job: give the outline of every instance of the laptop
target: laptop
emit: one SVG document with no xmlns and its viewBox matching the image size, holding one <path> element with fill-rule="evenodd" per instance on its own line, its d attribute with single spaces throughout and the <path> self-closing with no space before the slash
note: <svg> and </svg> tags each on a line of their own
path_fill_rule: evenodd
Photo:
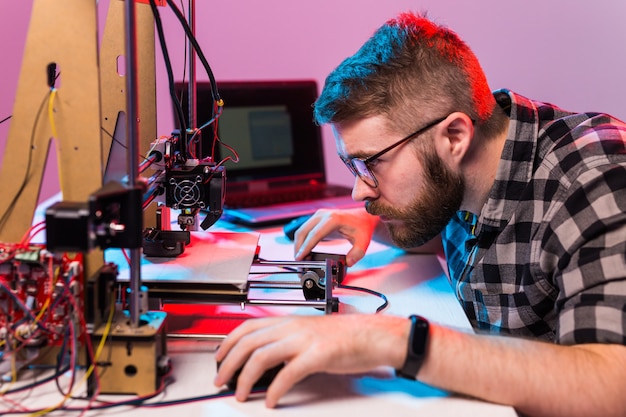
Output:
<svg viewBox="0 0 626 417">
<path fill-rule="evenodd" d="M 351 199 L 351 188 L 327 183 L 320 127 L 313 122 L 313 104 L 318 95 L 317 83 L 313 80 L 278 80 L 274 81 L 226 81 L 217 83 L 219 93 L 224 101 L 223 111 L 219 119 L 217 134 L 222 142 L 236 150 L 239 157 L 239 163 L 228 161 L 224 164 L 226 172 L 226 185 L 223 220 L 252 226 L 285 223 L 295 218 L 310 215 L 320 208 L 346 208 L 362 206 L 363 202 L 356 202 Z M 199 126 L 210 120 L 212 101 L 211 84 L 207 82 L 196 82 L 197 122 Z M 232 154 L 224 145 L 216 145 L 214 159 L 218 161 Z M 176 89 L 183 97 L 183 112 L 187 114 L 186 83 L 177 82 Z M 203 130 L 203 143 L 211 143 L 213 130 L 209 128 Z"/>
</svg>

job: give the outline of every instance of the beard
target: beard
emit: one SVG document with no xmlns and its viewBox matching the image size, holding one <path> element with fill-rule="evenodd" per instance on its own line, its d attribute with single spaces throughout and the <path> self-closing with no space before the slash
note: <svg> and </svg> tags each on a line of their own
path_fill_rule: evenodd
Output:
<svg viewBox="0 0 626 417">
<path fill-rule="evenodd" d="M 449 170 L 434 151 L 421 157 L 424 168 L 424 186 L 422 192 L 411 201 L 407 207 L 401 208 L 386 206 L 375 200 L 366 202 L 366 210 L 371 214 L 381 216 L 400 221 L 399 223 L 393 222 L 385 223 L 392 241 L 399 247 L 406 249 L 420 246 L 434 238 L 441 233 L 456 212 L 460 209 L 465 189 L 465 184 L 462 176 Z"/>
</svg>

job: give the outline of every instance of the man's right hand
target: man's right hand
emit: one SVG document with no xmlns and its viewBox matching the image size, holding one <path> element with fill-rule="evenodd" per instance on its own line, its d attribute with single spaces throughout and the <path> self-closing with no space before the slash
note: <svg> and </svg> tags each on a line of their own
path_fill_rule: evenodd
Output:
<svg viewBox="0 0 626 417">
<path fill-rule="evenodd" d="M 320 209 L 296 231 L 294 241 L 295 260 L 303 260 L 321 240 L 335 232 L 346 239 L 352 244 L 352 248 L 346 255 L 346 266 L 352 266 L 363 257 L 370 243 L 379 218 L 366 212 L 364 208 L 346 209 L 348 210 L 328 209 Z"/>
</svg>

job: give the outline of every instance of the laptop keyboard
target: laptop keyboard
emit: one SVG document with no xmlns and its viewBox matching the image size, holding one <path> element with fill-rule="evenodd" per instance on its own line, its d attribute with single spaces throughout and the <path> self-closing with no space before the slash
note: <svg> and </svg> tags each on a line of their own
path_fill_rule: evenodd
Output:
<svg viewBox="0 0 626 417">
<path fill-rule="evenodd" d="M 284 191 L 271 190 L 264 192 L 230 193 L 226 192 L 224 214 L 224 219 L 232 222 L 255 226 L 285 222 L 299 216 L 310 215 L 322 208 L 349 208 L 362 206 L 364 202 L 354 201 L 351 197 L 351 189 L 343 186 L 326 184 L 322 186 L 300 188 L 294 187 Z M 232 204 L 242 204 L 236 208 Z"/>
<path fill-rule="evenodd" d="M 262 192 L 254 193 L 250 192 L 245 194 L 230 195 L 227 193 L 225 197 L 225 205 L 230 208 L 238 208 L 261 207 L 297 201 L 313 200 L 328 197 L 327 189 L 322 188 L 317 188 L 313 189 L 296 189 L 287 191 L 275 192 Z"/>
</svg>

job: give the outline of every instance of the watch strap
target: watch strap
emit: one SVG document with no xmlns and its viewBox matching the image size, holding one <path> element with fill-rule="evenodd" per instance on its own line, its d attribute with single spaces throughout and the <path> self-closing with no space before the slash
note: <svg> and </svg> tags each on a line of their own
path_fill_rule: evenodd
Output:
<svg viewBox="0 0 626 417">
<path fill-rule="evenodd" d="M 396 370 L 396 375 L 405 378 L 415 380 L 418 373 L 425 359 L 429 330 L 429 322 L 423 317 L 416 315 L 412 315 L 408 318 L 411 320 L 411 327 L 408 342 L 406 359 L 401 369 Z"/>
</svg>

